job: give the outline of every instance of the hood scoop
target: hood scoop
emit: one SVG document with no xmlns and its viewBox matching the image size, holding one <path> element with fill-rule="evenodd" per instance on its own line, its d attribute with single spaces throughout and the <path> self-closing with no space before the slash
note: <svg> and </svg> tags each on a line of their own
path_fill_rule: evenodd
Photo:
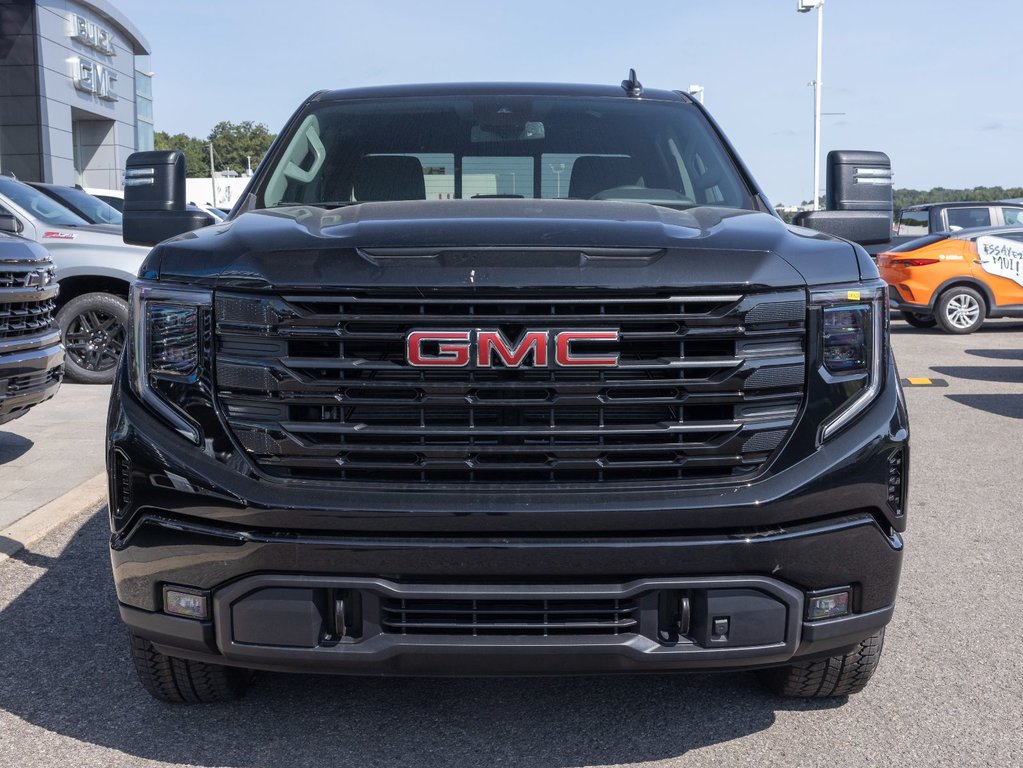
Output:
<svg viewBox="0 0 1023 768">
<path fill-rule="evenodd" d="M 460 266 L 470 263 L 479 265 L 515 263 L 523 267 L 563 267 L 584 266 L 590 262 L 596 262 L 604 266 L 619 264 L 626 266 L 643 266 L 651 264 L 665 255 L 666 251 L 660 248 L 620 247 L 575 249 L 569 248 L 444 248 L 385 248 L 357 249 L 359 256 L 375 266 L 386 267 L 411 263 L 420 264 L 428 261 L 444 267 Z"/>
</svg>

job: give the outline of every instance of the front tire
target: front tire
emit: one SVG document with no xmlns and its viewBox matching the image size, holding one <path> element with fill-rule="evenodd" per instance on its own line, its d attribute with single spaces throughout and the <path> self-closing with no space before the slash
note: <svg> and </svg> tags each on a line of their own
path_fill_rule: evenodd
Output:
<svg viewBox="0 0 1023 768">
<path fill-rule="evenodd" d="M 849 653 L 821 659 L 801 662 L 784 667 L 766 670 L 762 674 L 764 683 L 775 693 L 782 696 L 804 698 L 824 698 L 850 695 L 863 690 L 876 670 L 883 647 L 884 633 L 884 629 L 862 641 Z"/>
<path fill-rule="evenodd" d="M 251 671 L 167 656 L 157 651 L 150 641 L 129 632 L 133 660 L 140 681 L 145 689 L 155 698 L 163 702 L 179 704 L 211 703 L 235 700 L 243 695 L 251 680 Z"/>
<path fill-rule="evenodd" d="M 938 323 L 933 315 L 905 310 L 901 310 L 902 318 L 911 326 L 920 329 L 925 329 L 932 328 Z"/>
<path fill-rule="evenodd" d="M 937 303 L 935 313 L 938 324 L 947 332 L 955 334 L 969 334 L 979 329 L 983 323 L 987 313 L 987 308 L 985 299 L 976 289 L 963 286 L 957 286 L 949 289 L 942 294 Z"/>
<path fill-rule="evenodd" d="M 108 384 L 113 381 L 118 360 L 124 348 L 129 320 L 128 302 L 119 296 L 100 292 L 95 292 L 77 296 L 62 307 L 56 316 L 65 348 L 65 367 L 68 378 L 79 383 Z"/>
</svg>

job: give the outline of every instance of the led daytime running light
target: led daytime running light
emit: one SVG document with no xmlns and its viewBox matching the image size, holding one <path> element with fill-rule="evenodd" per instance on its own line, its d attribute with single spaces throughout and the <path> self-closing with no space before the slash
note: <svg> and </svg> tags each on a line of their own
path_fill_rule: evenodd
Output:
<svg viewBox="0 0 1023 768">
<path fill-rule="evenodd" d="M 855 419 L 878 395 L 881 387 L 885 320 L 883 312 L 887 311 L 887 291 L 883 284 L 870 284 L 831 288 L 812 292 L 811 301 L 822 309 L 822 331 L 820 337 L 824 368 L 835 376 L 867 372 L 867 382 L 862 391 L 848 402 L 837 414 L 822 426 L 821 441 L 826 441 Z"/>
</svg>

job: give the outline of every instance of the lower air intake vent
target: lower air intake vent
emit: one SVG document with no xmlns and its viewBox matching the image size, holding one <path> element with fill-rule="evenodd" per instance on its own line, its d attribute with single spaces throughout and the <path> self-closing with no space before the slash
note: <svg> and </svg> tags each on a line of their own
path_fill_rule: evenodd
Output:
<svg viewBox="0 0 1023 768">
<path fill-rule="evenodd" d="M 472 600 L 437 600 L 392 599 L 383 601 L 381 623 L 386 633 L 405 635 L 534 636 L 593 635 L 618 635 L 638 631 L 638 610 L 635 601 L 618 599 L 588 600 Z"/>
<path fill-rule="evenodd" d="M 887 502 L 897 516 L 903 515 L 906 495 L 905 474 L 906 469 L 904 451 L 900 448 L 888 458 L 889 467 L 887 487 Z"/>
<path fill-rule="evenodd" d="M 118 519 L 122 518 L 130 506 L 131 500 L 131 468 L 130 461 L 124 453 L 116 449 L 112 452 L 110 466 L 110 512 L 113 517 Z"/>
</svg>

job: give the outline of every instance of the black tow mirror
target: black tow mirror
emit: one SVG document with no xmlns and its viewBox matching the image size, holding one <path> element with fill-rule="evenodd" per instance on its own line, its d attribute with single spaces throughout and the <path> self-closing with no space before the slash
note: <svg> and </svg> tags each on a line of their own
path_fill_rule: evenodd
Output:
<svg viewBox="0 0 1023 768">
<path fill-rule="evenodd" d="M 200 211 L 187 210 L 185 203 L 185 160 L 182 151 L 139 151 L 129 156 L 126 166 L 124 188 L 123 238 L 126 243 L 151 246 L 164 240 L 214 223 L 212 217 Z"/>
<path fill-rule="evenodd" d="M 866 245 L 889 242 L 892 236 L 893 208 L 893 185 L 890 159 L 884 152 L 837 150 L 829 152 L 827 159 L 827 176 L 826 211 L 801 212 L 795 219 L 796 224 Z"/>
<path fill-rule="evenodd" d="M 0 213 L 0 232 L 5 232 L 13 234 L 20 234 L 22 231 L 22 226 L 19 220 L 14 215 L 5 213 Z"/>
</svg>

